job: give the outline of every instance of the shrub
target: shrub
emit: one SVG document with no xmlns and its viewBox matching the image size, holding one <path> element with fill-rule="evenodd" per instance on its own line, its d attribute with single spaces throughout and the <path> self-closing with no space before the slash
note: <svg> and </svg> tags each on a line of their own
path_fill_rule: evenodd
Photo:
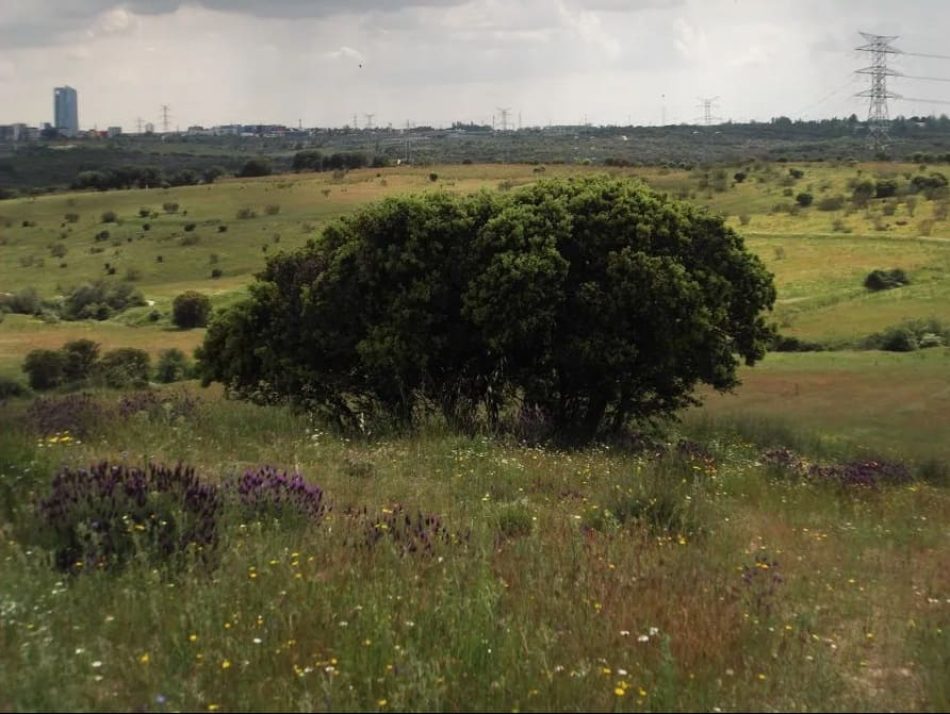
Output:
<svg viewBox="0 0 950 714">
<path fill-rule="evenodd" d="M 744 226 L 748 226 L 751 220 L 751 215 L 744 213 L 739 215 L 739 219 L 740 225 Z"/>
<path fill-rule="evenodd" d="M 273 216 L 279 214 L 280 210 L 280 206 L 276 204 L 267 204 L 264 209 L 265 214 L 269 216 Z"/>
<path fill-rule="evenodd" d="M 211 271 L 211 278 L 213 279 L 217 279 L 223 276 L 223 272 L 220 268 L 216 268 Z"/>
<path fill-rule="evenodd" d="M 256 177 L 267 176 L 272 173 L 272 168 L 270 162 L 265 159 L 251 159 L 245 163 L 238 174 L 238 176 L 243 178 L 250 177 Z"/>
<path fill-rule="evenodd" d="M 101 221 L 104 223 L 115 223 L 117 220 L 117 214 L 112 210 L 104 212 L 101 216 Z"/>
<path fill-rule="evenodd" d="M 30 387 L 36 390 L 47 390 L 62 385 L 64 377 L 65 357 L 61 352 L 44 349 L 36 349 L 28 353 L 22 366 L 22 371 L 27 374 Z"/>
<path fill-rule="evenodd" d="M 747 173 L 741 171 L 734 174 L 733 178 L 736 183 L 743 183 L 747 177 Z"/>
<path fill-rule="evenodd" d="M 256 217 L 257 213 L 250 208 L 246 207 L 239 209 L 236 215 L 237 219 L 251 219 Z"/>
<path fill-rule="evenodd" d="M 16 293 L 10 294 L 0 294 L 0 312 L 8 312 L 16 314 L 37 315 L 41 313 L 43 309 L 43 304 L 36 289 L 31 287 L 26 287 Z"/>
<path fill-rule="evenodd" d="M 99 428 L 112 415 L 88 394 L 71 394 L 60 397 L 39 397 L 30 404 L 25 416 L 25 422 L 31 430 L 42 436 L 47 436 L 68 434 L 75 438 L 85 438 Z"/>
<path fill-rule="evenodd" d="M 78 572 L 121 567 L 137 556 L 144 557 L 153 564 L 167 563 L 194 553 L 208 556 L 217 544 L 218 517 L 224 505 L 217 488 L 198 479 L 193 468 L 180 465 L 174 468 L 149 464 L 146 470 L 103 462 L 86 469 L 63 468 L 53 477 L 50 493 L 39 502 L 36 512 L 40 539 L 53 552 L 55 566 L 62 571 Z"/>
<path fill-rule="evenodd" d="M 409 424 L 433 407 L 455 423 L 465 423 L 471 414 L 483 414 L 495 426 L 510 396 L 549 415 L 559 437 L 585 439 L 602 429 L 620 430 L 630 418 L 659 418 L 693 402 L 692 389 L 701 382 L 724 390 L 736 385 L 737 354 L 750 364 L 762 357 L 772 333 L 759 313 L 774 302 L 774 286 L 759 260 L 745 251 L 741 238 L 718 218 L 650 191 L 641 184 L 606 178 L 543 181 L 517 192 L 460 197 L 446 194 L 393 198 L 334 223 L 303 250 L 270 258 L 249 299 L 212 322 L 199 356 L 203 380 L 225 382 L 240 396 L 259 394 L 262 380 L 270 392 L 327 412 L 341 424 L 358 428 L 360 411 Z"/>
<path fill-rule="evenodd" d="M 139 216 L 142 218 L 148 218 L 151 214 L 151 209 L 146 207 L 141 207 L 138 212 Z"/>
<path fill-rule="evenodd" d="M 141 293 L 128 283 L 110 283 L 100 280 L 93 283 L 84 284 L 70 290 L 63 301 L 62 317 L 67 320 L 80 320 L 87 319 L 104 320 L 130 307 L 146 305 L 146 301 Z"/>
<path fill-rule="evenodd" d="M 186 356 L 181 350 L 174 348 L 161 351 L 156 366 L 156 381 L 163 383 L 171 383 L 187 379 L 191 370 L 189 362 Z"/>
<path fill-rule="evenodd" d="M 439 178 L 437 173 L 433 172 L 428 175 L 430 182 L 436 182 Z"/>
<path fill-rule="evenodd" d="M 893 197 L 897 195 L 899 187 L 897 181 L 893 179 L 883 179 L 877 181 L 875 185 L 875 198 L 881 199 Z"/>
<path fill-rule="evenodd" d="M 896 268 L 888 270 L 877 269 L 868 274 L 863 283 L 865 288 L 872 291 L 878 291 L 896 288 L 910 284 L 910 280 L 902 269 Z"/>
<path fill-rule="evenodd" d="M 796 200 L 797 204 L 802 207 L 807 207 L 811 205 L 814 199 L 812 194 L 807 192 L 802 192 L 796 195 Z"/>
<path fill-rule="evenodd" d="M 330 510 L 324 499 L 324 492 L 319 486 L 308 484 L 299 473 L 288 474 L 269 466 L 264 466 L 254 470 L 247 470 L 231 487 L 236 494 L 243 518 L 256 521 L 272 522 L 282 522 L 286 524 L 296 524 L 302 519 L 310 523 L 316 523 Z"/>
<path fill-rule="evenodd" d="M 177 213 L 179 209 L 179 204 L 176 202 L 164 202 L 163 205 L 163 209 L 165 213 L 172 214 Z"/>
<path fill-rule="evenodd" d="M 797 180 L 803 178 L 805 174 L 803 170 L 795 168 L 789 168 L 789 174 L 791 178 Z"/>
<path fill-rule="evenodd" d="M 100 344 L 88 339 L 79 339 L 67 343 L 60 349 L 64 358 L 63 373 L 66 382 L 75 383 L 85 381 L 94 375 L 98 360 Z"/>
<path fill-rule="evenodd" d="M 108 352 L 100 360 L 99 370 L 104 383 L 108 386 L 113 388 L 142 387 L 147 385 L 150 372 L 150 356 L 143 350 L 132 348 L 119 348 Z"/>
<path fill-rule="evenodd" d="M 80 218 L 79 214 L 74 212 L 69 212 L 64 215 L 64 218 L 67 223 L 77 223 Z"/>
<path fill-rule="evenodd" d="M 192 222 L 184 224 L 183 229 L 186 232 L 193 232 L 196 227 L 196 223 Z"/>
<path fill-rule="evenodd" d="M 31 396 L 32 392 L 26 386 L 15 380 L 4 376 L 0 376 L 0 403 L 5 400 L 12 398 L 22 398 Z"/>
</svg>

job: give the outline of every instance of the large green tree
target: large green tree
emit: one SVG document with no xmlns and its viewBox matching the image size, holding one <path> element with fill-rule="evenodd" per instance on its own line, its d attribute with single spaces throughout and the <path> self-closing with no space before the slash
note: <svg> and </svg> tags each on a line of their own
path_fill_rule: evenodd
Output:
<svg viewBox="0 0 950 714">
<path fill-rule="evenodd" d="M 251 289 L 251 298 L 216 318 L 198 355 L 204 380 L 225 382 L 239 396 L 286 398 L 325 410 L 344 423 L 356 423 L 361 413 L 382 413 L 409 423 L 424 410 L 438 409 L 455 422 L 496 421 L 507 408 L 539 414 L 562 438 L 587 439 L 605 429 L 620 429 L 632 419 L 663 417 L 694 401 L 692 392 L 700 382 L 724 391 L 735 386 L 739 362 L 754 363 L 762 357 L 772 333 L 763 317 L 776 298 L 771 276 L 720 218 L 653 192 L 640 183 L 606 178 L 547 180 L 516 192 L 459 197 L 440 193 L 386 200 L 330 225 L 321 236 L 297 252 L 272 258 Z"/>
</svg>

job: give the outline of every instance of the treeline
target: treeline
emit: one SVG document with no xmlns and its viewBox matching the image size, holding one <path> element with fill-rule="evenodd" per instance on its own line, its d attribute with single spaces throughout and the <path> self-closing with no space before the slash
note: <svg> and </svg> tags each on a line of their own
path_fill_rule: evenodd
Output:
<svg viewBox="0 0 950 714">
<path fill-rule="evenodd" d="M 305 171 L 328 171 L 351 170 L 370 167 L 375 168 L 381 168 L 391 165 L 391 161 L 388 157 L 380 155 L 371 156 L 362 152 L 337 152 L 330 154 L 325 154 L 318 150 L 305 150 L 295 153 L 291 168 L 296 172 Z"/>
<path fill-rule="evenodd" d="M 202 183 L 212 183 L 220 177 L 229 174 L 223 167 L 213 166 L 200 170 L 187 168 L 167 173 L 160 168 L 153 166 L 125 166 L 114 169 L 80 171 L 69 187 L 75 190 L 125 190 L 135 188 L 163 188 L 196 185 Z"/>
</svg>

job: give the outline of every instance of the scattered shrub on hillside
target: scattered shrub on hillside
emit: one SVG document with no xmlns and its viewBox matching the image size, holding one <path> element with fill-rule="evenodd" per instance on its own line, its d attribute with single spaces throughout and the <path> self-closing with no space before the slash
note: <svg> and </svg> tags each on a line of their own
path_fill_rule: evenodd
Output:
<svg viewBox="0 0 950 714">
<path fill-rule="evenodd" d="M 272 172 L 272 168 L 270 162 L 266 159 L 251 159 L 246 162 L 237 175 L 242 178 L 269 176 Z"/>
<path fill-rule="evenodd" d="M 64 357 L 63 372 L 64 380 L 68 383 L 78 383 L 83 382 L 93 377 L 97 366 L 100 348 L 100 344 L 88 339 L 79 339 L 65 343 L 60 351 Z"/>
<path fill-rule="evenodd" d="M 51 257 L 62 259 L 68 253 L 68 249 L 63 243 L 57 242 L 59 243 L 54 243 L 49 246 L 49 249 Z"/>
<path fill-rule="evenodd" d="M 856 206 L 866 206 L 870 200 L 874 197 L 875 191 L 875 184 L 868 180 L 854 183 L 852 198 L 852 203 Z"/>
<path fill-rule="evenodd" d="M 747 177 L 747 173 L 741 171 L 734 174 L 733 178 L 736 183 L 743 183 Z"/>
<path fill-rule="evenodd" d="M 157 381 L 161 383 L 171 383 L 184 380 L 188 378 L 191 371 L 191 366 L 185 354 L 180 350 L 176 348 L 172 348 L 161 351 L 156 366 L 155 376 Z"/>
<path fill-rule="evenodd" d="M 803 340 L 796 337 L 777 334 L 773 340 L 770 347 L 771 351 L 780 352 L 805 352 L 822 351 L 827 348 L 821 343 Z"/>
<path fill-rule="evenodd" d="M 43 302 L 35 288 L 31 287 L 26 287 L 15 293 L 10 293 L 0 294 L 0 312 L 7 312 L 15 314 L 33 315 L 37 315 L 41 313 L 43 309 Z"/>
<path fill-rule="evenodd" d="M 141 207 L 138 212 L 139 216 L 142 218 L 148 218 L 151 214 L 151 209 L 146 207 Z"/>
<path fill-rule="evenodd" d="M 146 303 L 143 294 L 127 283 L 114 283 L 101 280 L 92 283 L 83 284 L 69 291 L 64 300 L 62 310 L 62 318 L 68 320 L 80 320 L 87 319 L 104 320 L 131 307 L 144 306 Z"/>
<path fill-rule="evenodd" d="M 118 348 L 105 353 L 100 361 L 99 372 L 106 386 L 114 388 L 143 387 L 147 385 L 150 374 L 150 355 L 143 350 L 134 348 Z"/>
<path fill-rule="evenodd" d="M 165 213 L 172 214 L 177 213 L 179 209 L 179 204 L 173 201 L 163 202 L 163 209 Z"/>
<path fill-rule="evenodd" d="M 880 199 L 892 197 L 898 195 L 899 185 L 895 179 L 880 179 L 875 184 L 875 190 L 874 197 Z"/>
<path fill-rule="evenodd" d="M 63 468 L 53 478 L 50 493 L 37 505 L 38 535 L 44 545 L 53 552 L 55 566 L 60 570 L 76 573 L 121 567 L 136 557 L 144 557 L 155 565 L 196 555 L 209 556 L 218 542 L 218 518 L 223 508 L 223 501 L 215 485 L 202 483 L 192 468 L 180 464 L 174 468 L 150 464 L 146 470 L 103 462 L 86 469 Z"/>
<path fill-rule="evenodd" d="M 796 200 L 797 204 L 802 207 L 807 207 L 811 205 L 814 199 L 813 194 L 806 192 L 802 192 L 796 195 Z"/>
<path fill-rule="evenodd" d="M 236 494 L 242 518 L 246 520 L 293 525 L 299 523 L 301 519 L 308 523 L 318 523 L 330 509 L 324 498 L 324 492 L 319 486 L 306 482 L 302 475 L 295 473 L 289 474 L 269 466 L 263 466 L 253 470 L 248 470 L 228 487 Z"/>
<path fill-rule="evenodd" d="M 191 232 L 195 229 L 197 224 L 193 222 L 188 223 L 184 224 L 183 229 L 186 232 Z"/>
<path fill-rule="evenodd" d="M 896 288 L 909 285 L 911 281 L 903 270 L 898 268 L 887 270 L 877 269 L 868 274 L 863 283 L 864 287 L 872 291 L 878 291 Z"/>
<path fill-rule="evenodd" d="M 237 219 L 251 219 L 257 216 L 256 212 L 253 209 L 246 207 L 239 209 L 236 215 Z"/>
<path fill-rule="evenodd" d="M 22 371 L 27 374 L 30 387 L 35 390 L 48 390 L 59 386 L 63 383 L 64 377 L 65 357 L 61 352 L 47 349 L 34 349 L 27 354 L 22 366 Z"/>
<path fill-rule="evenodd" d="M 788 171 L 791 178 L 797 180 L 803 178 L 805 174 L 803 170 L 795 168 L 790 168 Z"/>
<path fill-rule="evenodd" d="M 950 326 L 946 326 L 939 320 L 932 318 L 923 320 L 910 320 L 889 328 L 880 333 L 873 334 L 864 339 L 861 346 L 867 349 L 877 349 L 887 351 L 907 352 L 950 344 Z"/>
<path fill-rule="evenodd" d="M 64 215 L 64 218 L 67 223 L 77 223 L 80 218 L 79 214 L 74 212 L 69 212 Z"/>
<path fill-rule="evenodd" d="M 947 195 L 948 179 L 941 173 L 937 172 L 933 172 L 928 175 L 918 175 L 913 177 L 910 182 L 910 190 L 915 193 L 923 193 L 924 196 L 929 199 L 941 198 Z"/>
<path fill-rule="evenodd" d="M 220 268 L 216 268 L 211 271 L 211 273 L 210 277 L 213 279 L 218 279 L 223 276 L 223 272 Z"/>
<path fill-rule="evenodd" d="M 741 226 L 748 226 L 751 220 L 751 216 L 747 213 L 743 213 L 738 216 L 738 218 Z"/>
<path fill-rule="evenodd" d="M 219 225 L 217 228 L 218 233 L 224 233 L 228 231 L 228 226 L 226 225 Z"/>
<path fill-rule="evenodd" d="M 104 223 L 115 223 L 117 220 L 117 214 L 112 210 L 104 212 L 101 216 L 101 221 Z"/>
<path fill-rule="evenodd" d="M 831 228 L 833 232 L 840 233 L 851 233 L 853 229 L 849 226 L 844 219 L 840 218 L 836 218 L 832 223 Z"/>
<path fill-rule="evenodd" d="M 278 204 L 267 204 L 264 209 L 265 214 L 269 216 L 273 216 L 279 214 L 281 209 Z"/>
<path fill-rule="evenodd" d="M 201 241 L 200 235 L 196 233 L 188 233 L 180 238 L 178 242 L 179 245 L 185 247 L 193 246 L 199 244 Z"/>
<path fill-rule="evenodd" d="M 175 298 L 173 304 L 173 323 L 179 327 L 187 329 L 206 326 L 211 313 L 211 302 L 207 295 L 194 291 L 186 291 Z"/>
</svg>

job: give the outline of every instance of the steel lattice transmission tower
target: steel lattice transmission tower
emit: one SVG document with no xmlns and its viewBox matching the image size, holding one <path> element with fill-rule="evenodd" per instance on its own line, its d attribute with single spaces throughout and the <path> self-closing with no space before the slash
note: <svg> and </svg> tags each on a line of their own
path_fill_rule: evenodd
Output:
<svg viewBox="0 0 950 714">
<path fill-rule="evenodd" d="M 702 121 L 705 126 L 711 126 L 719 117 L 713 115 L 713 110 L 717 108 L 717 103 L 720 97 L 707 98 L 699 98 L 700 104 L 697 106 L 703 110 L 703 114 Z"/>
<path fill-rule="evenodd" d="M 887 55 L 902 53 L 890 45 L 898 36 L 886 36 L 860 32 L 868 43 L 855 49 L 870 53 L 871 65 L 860 69 L 856 73 L 869 75 L 871 87 L 855 96 L 868 98 L 868 146 L 876 150 L 882 150 L 887 147 L 889 139 L 888 131 L 890 120 L 887 100 L 891 98 L 900 100 L 901 96 L 887 90 L 887 77 L 901 74 L 887 67 Z"/>
</svg>

